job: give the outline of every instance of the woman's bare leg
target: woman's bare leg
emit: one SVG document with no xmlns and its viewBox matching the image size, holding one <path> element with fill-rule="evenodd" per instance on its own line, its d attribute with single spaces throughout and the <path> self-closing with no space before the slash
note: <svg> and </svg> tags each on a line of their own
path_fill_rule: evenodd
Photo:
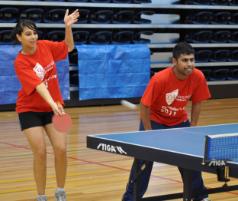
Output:
<svg viewBox="0 0 238 201">
<path fill-rule="evenodd" d="M 55 165 L 56 177 L 58 188 L 64 188 L 66 176 L 67 166 L 66 144 L 66 134 L 58 132 L 53 126 L 52 124 L 47 124 L 45 127 L 45 129 L 53 147 L 55 155 Z"/>
<path fill-rule="evenodd" d="M 34 127 L 26 129 L 23 131 L 27 138 L 30 145 L 31 149 L 33 153 L 33 168 L 34 176 L 37 188 L 38 195 L 43 195 L 45 194 L 46 182 L 46 160 L 47 162 L 46 152 L 45 135 L 44 128 L 42 127 Z"/>
</svg>

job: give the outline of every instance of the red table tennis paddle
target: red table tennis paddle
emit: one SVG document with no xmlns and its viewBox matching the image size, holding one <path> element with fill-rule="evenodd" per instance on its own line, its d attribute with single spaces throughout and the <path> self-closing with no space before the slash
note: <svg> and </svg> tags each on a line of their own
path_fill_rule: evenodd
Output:
<svg viewBox="0 0 238 201">
<path fill-rule="evenodd" d="M 63 133 L 67 133 L 70 129 L 72 125 L 72 120 L 69 114 L 65 113 L 64 115 L 53 115 L 52 120 L 53 125 L 56 130 Z"/>
</svg>

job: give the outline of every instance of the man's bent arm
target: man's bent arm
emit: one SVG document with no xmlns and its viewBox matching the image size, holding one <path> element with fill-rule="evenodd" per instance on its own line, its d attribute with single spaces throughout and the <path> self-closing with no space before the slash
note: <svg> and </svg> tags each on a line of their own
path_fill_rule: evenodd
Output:
<svg viewBox="0 0 238 201">
<path fill-rule="evenodd" d="M 150 116 L 150 108 L 146 106 L 141 103 L 140 106 L 140 117 L 143 124 L 145 130 L 150 130 L 152 129 L 151 125 Z"/>
<path fill-rule="evenodd" d="M 192 104 L 191 113 L 191 126 L 196 126 L 198 122 L 201 109 L 201 106 L 202 102 L 197 102 L 199 103 L 194 103 Z"/>
</svg>

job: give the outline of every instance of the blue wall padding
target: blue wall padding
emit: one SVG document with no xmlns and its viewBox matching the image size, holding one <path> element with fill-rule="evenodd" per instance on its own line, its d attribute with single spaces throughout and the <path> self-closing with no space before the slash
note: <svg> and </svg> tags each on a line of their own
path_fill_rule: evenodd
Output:
<svg viewBox="0 0 238 201">
<path fill-rule="evenodd" d="M 115 98 L 125 98 L 140 97 L 143 93 L 146 86 L 150 78 L 150 51 L 147 45 L 136 45 L 82 45 L 76 46 L 78 53 L 79 84 L 79 99 L 82 100 L 94 99 Z"/>
<path fill-rule="evenodd" d="M 15 58 L 21 47 L 18 45 L 0 45 L 0 72 L 0 104 L 12 104 L 16 102 L 17 94 L 20 87 L 20 84 L 16 77 L 15 71 L 14 68 L 14 62 Z"/>
<path fill-rule="evenodd" d="M 19 82 L 16 76 L 14 68 L 14 61 L 16 57 L 17 54 L 21 48 L 21 46 L 19 45 L 0 45 L 0 99 L 0 104 L 14 104 L 16 101 L 17 95 L 20 88 L 21 87 Z M 66 100 L 68 100 L 70 96 L 69 87 L 69 64 L 68 59 L 65 60 L 57 63 L 58 74 L 60 82 L 60 86 L 63 97 Z"/>
</svg>

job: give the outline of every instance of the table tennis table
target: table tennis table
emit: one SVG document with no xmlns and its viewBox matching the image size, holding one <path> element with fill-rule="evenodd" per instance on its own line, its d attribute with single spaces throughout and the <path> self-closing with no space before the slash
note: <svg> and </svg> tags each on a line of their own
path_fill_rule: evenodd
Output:
<svg viewBox="0 0 238 201">
<path fill-rule="evenodd" d="M 214 135 L 233 134 L 238 133 L 238 124 L 235 123 L 231 124 L 224 124 L 204 126 L 191 127 L 167 129 L 144 131 L 140 131 L 120 133 L 96 134 L 87 136 L 87 147 L 98 150 L 121 155 L 135 157 L 133 158 L 151 161 L 158 162 L 181 167 L 190 170 L 205 171 L 203 172 L 217 173 L 217 168 L 209 165 L 204 165 L 204 155 L 205 139 L 207 135 Z M 184 186 L 183 193 L 175 193 L 173 194 L 148 197 L 140 199 L 137 193 L 137 183 L 135 180 L 135 191 L 134 200 L 136 201 L 140 200 L 149 201 L 167 200 L 181 198 L 186 201 L 192 200 L 189 194 L 189 186 Z M 238 178 L 238 161 L 226 161 L 226 166 L 229 167 L 229 176 L 232 177 Z M 212 193 L 222 192 L 234 190 L 238 190 L 238 185 L 229 186 L 225 185 L 220 187 L 212 189 L 208 189 L 209 194 Z M 142 170 L 137 170 L 138 174 Z"/>
</svg>

